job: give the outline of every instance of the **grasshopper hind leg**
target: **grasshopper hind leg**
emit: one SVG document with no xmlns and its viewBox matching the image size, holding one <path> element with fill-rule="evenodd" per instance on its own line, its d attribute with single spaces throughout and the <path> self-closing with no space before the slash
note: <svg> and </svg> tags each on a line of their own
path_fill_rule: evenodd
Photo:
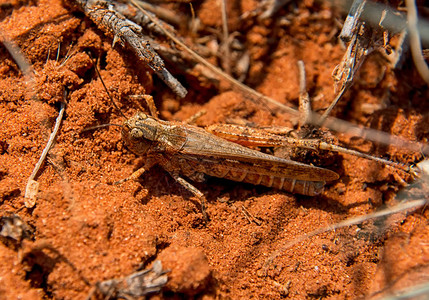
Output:
<svg viewBox="0 0 429 300">
<path fill-rule="evenodd" d="M 200 200 L 202 213 L 206 222 L 209 220 L 206 212 L 205 202 L 205 198 L 204 194 L 191 184 L 177 174 L 166 170 L 171 176 L 187 190 L 190 192 Z M 113 183 L 114 185 L 118 185 L 130 180 L 138 180 L 139 177 L 150 168 L 146 165 L 145 166 L 132 173 L 129 177 L 123 179 Z"/>
<path fill-rule="evenodd" d="M 208 216 L 206 212 L 205 199 L 205 198 L 204 194 L 195 187 L 177 174 L 173 173 L 170 173 L 171 176 L 186 189 L 190 192 L 196 197 L 200 200 L 202 213 L 205 220 L 205 221 L 209 221 Z"/>
</svg>

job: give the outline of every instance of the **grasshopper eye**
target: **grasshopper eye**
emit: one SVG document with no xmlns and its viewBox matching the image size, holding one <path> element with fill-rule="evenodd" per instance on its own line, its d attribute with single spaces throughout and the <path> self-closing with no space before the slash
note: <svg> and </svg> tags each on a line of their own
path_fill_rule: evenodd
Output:
<svg viewBox="0 0 429 300">
<path fill-rule="evenodd" d="M 142 112 L 138 112 L 136 115 L 136 117 L 140 120 L 144 120 L 148 118 L 148 116 L 146 114 Z"/>
<path fill-rule="evenodd" d="M 130 136 L 135 139 L 138 139 L 142 137 L 143 136 L 143 132 L 140 130 L 136 128 L 133 128 L 130 132 Z"/>
</svg>

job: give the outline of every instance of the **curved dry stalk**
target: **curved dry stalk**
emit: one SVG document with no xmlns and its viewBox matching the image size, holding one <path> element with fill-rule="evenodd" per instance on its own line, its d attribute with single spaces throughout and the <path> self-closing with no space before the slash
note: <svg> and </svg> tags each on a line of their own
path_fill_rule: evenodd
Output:
<svg viewBox="0 0 429 300">
<path fill-rule="evenodd" d="M 408 288 L 395 291 L 394 290 L 394 295 L 388 296 L 381 299 L 385 300 L 395 300 L 416 299 L 426 299 L 429 294 L 429 282 L 428 282 L 421 284 L 412 286 Z M 421 298 L 418 296 L 422 296 Z"/>
<path fill-rule="evenodd" d="M 408 12 L 407 15 L 408 24 L 408 28 L 410 36 L 410 41 L 411 51 L 415 66 L 418 71 L 420 75 L 425 81 L 429 86 L 429 69 L 423 57 L 420 39 L 420 36 L 417 24 L 418 21 L 416 5 L 414 0 L 407 0 L 405 1 Z"/>
<path fill-rule="evenodd" d="M 299 95 L 299 110 L 302 114 L 299 120 L 299 126 L 302 126 L 309 123 L 309 119 L 311 115 L 311 107 L 309 93 L 308 95 L 306 84 L 306 75 L 304 62 L 301 60 L 298 61 L 299 77 L 299 84 L 300 88 Z"/>
<path fill-rule="evenodd" d="M 385 209 L 381 211 L 345 220 L 341 222 L 332 225 L 317 229 L 309 233 L 300 236 L 294 239 L 282 247 L 278 250 L 272 253 L 266 261 L 263 269 L 265 275 L 269 267 L 275 259 L 288 249 L 299 243 L 303 242 L 305 240 L 320 234 L 346 227 L 359 224 L 369 220 L 387 216 L 424 206 L 429 202 L 425 199 L 421 199 L 402 203 L 393 207 Z"/>
</svg>

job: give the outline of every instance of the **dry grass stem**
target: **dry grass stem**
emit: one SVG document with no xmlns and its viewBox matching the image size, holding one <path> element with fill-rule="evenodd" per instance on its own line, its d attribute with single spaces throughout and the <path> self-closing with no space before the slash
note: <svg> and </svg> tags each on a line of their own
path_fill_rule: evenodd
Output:
<svg viewBox="0 0 429 300">
<path fill-rule="evenodd" d="M 407 13 L 408 27 L 410 38 L 411 51 L 415 66 L 417 69 L 420 75 L 429 86 L 429 69 L 427 65 L 423 56 L 422 51 L 419 30 L 417 24 L 418 22 L 416 5 L 414 0 L 407 0 L 405 1 L 408 12 Z"/>
<path fill-rule="evenodd" d="M 57 134 L 64 114 L 66 104 L 62 102 L 59 104 L 61 105 L 59 113 L 53 130 L 48 141 L 46 146 L 43 151 L 33 171 L 28 180 L 25 192 L 25 205 L 27 208 L 31 208 L 35 206 L 36 202 L 36 197 L 38 190 L 38 184 L 35 179 L 45 159 L 55 140 Z"/>
</svg>

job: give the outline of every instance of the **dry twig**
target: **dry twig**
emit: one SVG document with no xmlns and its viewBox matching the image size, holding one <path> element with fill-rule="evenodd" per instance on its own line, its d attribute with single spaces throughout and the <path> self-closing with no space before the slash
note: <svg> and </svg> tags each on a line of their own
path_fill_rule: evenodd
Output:
<svg viewBox="0 0 429 300">
<path fill-rule="evenodd" d="M 139 58 L 147 64 L 171 89 L 175 94 L 182 98 L 186 96 L 187 91 L 181 84 L 166 68 L 162 59 L 153 49 L 148 40 L 143 37 L 141 27 L 135 23 L 127 19 L 115 10 L 113 6 L 106 1 L 102 0 L 75 0 L 79 7 L 98 27 L 114 35 L 113 45 L 118 39 L 124 44 L 129 45 Z M 148 19 L 153 20 L 152 16 Z"/>
</svg>

